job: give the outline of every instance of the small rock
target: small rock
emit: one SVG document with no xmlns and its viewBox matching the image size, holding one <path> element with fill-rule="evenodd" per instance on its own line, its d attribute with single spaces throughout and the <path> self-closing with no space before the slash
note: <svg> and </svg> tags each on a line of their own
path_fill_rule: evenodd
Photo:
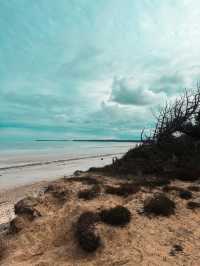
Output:
<svg viewBox="0 0 200 266">
<path fill-rule="evenodd" d="M 9 233 L 14 234 L 19 232 L 24 228 L 26 227 L 27 219 L 24 217 L 22 217 L 18 216 L 14 218 L 10 223 Z"/>
<path fill-rule="evenodd" d="M 28 215 L 33 218 L 41 216 L 41 215 L 38 210 L 35 209 L 35 207 L 39 202 L 40 201 L 36 198 L 32 197 L 28 197 L 26 198 L 25 198 L 16 203 L 14 207 L 15 214 L 20 215 Z"/>
<path fill-rule="evenodd" d="M 84 172 L 80 170 L 76 170 L 73 174 L 75 176 L 79 176 Z"/>
</svg>

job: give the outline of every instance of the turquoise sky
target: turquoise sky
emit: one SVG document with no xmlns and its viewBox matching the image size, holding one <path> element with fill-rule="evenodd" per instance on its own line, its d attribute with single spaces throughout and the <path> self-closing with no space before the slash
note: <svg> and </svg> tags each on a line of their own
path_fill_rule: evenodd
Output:
<svg viewBox="0 0 200 266">
<path fill-rule="evenodd" d="M 48 0 L 0 0 L 0 140 L 13 139 L 58 138 L 136 138 L 143 127 L 150 128 L 154 125 L 152 113 L 167 99 L 172 99 L 185 88 L 194 86 L 199 79 L 200 67 L 200 0 Z"/>
</svg>

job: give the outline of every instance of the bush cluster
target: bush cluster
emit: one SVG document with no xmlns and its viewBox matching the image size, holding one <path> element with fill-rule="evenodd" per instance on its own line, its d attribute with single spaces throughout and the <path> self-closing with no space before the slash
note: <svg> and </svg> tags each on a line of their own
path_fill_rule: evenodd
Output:
<svg viewBox="0 0 200 266">
<path fill-rule="evenodd" d="M 184 191 L 180 191 L 179 194 L 180 198 L 187 200 L 191 199 L 192 197 L 192 192 L 191 192 L 187 190 L 182 190 Z"/>
<path fill-rule="evenodd" d="M 179 192 L 183 191 L 183 188 L 175 186 L 167 186 L 169 185 L 163 187 L 163 191 L 166 192 L 174 191 Z"/>
<path fill-rule="evenodd" d="M 108 209 L 102 210 L 100 213 L 100 217 L 101 221 L 107 224 L 115 226 L 124 226 L 128 223 L 129 223 L 131 219 L 131 215 L 130 211 L 126 208 L 122 206 L 116 206 L 116 207 Z"/>
<path fill-rule="evenodd" d="M 126 197 L 132 194 L 134 194 L 138 192 L 139 190 L 139 186 L 129 183 L 125 183 L 123 184 L 119 185 L 121 186 L 115 187 L 107 186 L 105 190 L 106 193 L 119 196 Z"/>
<path fill-rule="evenodd" d="M 149 198 L 146 199 L 144 203 L 144 212 L 147 214 L 159 215 L 164 216 L 169 216 L 175 212 L 175 203 L 164 194 L 158 194 L 153 197 Z"/>
<path fill-rule="evenodd" d="M 77 239 L 79 244 L 84 251 L 88 252 L 92 252 L 96 251 L 99 246 L 100 248 L 101 243 L 101 239 L 100 237 L 95 230 L 95 224 L 98 220 L 98 216 L 96 213 L 90 212 L 83 212 L 85 213 L 81 214 L 76 224 L 75 233 L 75 235 Z"/>
<path fill-rule="evenodd" d="M 83 190 L 78 192 L 78 198 L 86 200 L 91 200 L 95 198 L 100 194 L 101 190 L 99 185 L 94 185 L 92 188 Z"/>
<path fill-rule="evenodd" d="M 83 177 L 75 177 L 67 178 L 66 181 L 79 182 L 83 182 L 81 183 L 91 185 L 95 185 L 99 184 L 99 182 L 95 177 L 85 176 Z"/>
<path fill-rule="evenodd" d="M 192 186 L 188 186 L 188 188 L 187 189 L 191 191 L 198 192 L 200 192 L 200 186 L 194 186 L 196 185 Z"/>
<path fill-rule="evenodd" d="M 200 208 L 200 202 L 191 201 L 187 203 L 187 208 L 189 209 L 193 209 L 191 210 L 196 209 Z"/>
<path fill-rule="evenodd" d="M 52 196 L 62 202 L 63 202 L 67 199 L 68 195 L 69 195 L 68 190 L 67 190 L 64 188 L 60 186 L 53 184 L 52 184 L 48 186 L 45 192 L 46 193 L 51 193 Z"/>
</svg>

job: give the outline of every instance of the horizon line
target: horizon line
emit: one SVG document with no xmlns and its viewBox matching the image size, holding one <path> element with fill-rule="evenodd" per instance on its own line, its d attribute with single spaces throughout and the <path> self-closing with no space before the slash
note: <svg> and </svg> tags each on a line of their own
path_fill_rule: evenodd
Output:
<svg viewBox="0 0 200 266">
<path fill-rule="evenodd" d="M 66 141 L 81 142 L 141 142 L 140 140 L 134 139 L 129 140 L 131 139 L 124 140 L 122 139 L 36 139 L 35 141 L 39 142 L 48 141 L 46 142 L 51 141 L 64 141 L 62 142 Z"/>
</svg>

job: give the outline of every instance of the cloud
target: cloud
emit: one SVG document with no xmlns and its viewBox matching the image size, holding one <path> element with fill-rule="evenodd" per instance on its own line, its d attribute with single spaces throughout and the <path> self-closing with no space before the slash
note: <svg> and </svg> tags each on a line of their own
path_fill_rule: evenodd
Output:
<svg viewBox="0 0 200 266">
<path fill-rule="evenodd" d="M 180 93 L 186 87 L 194 87 L 200 76 L 200 57 L 199 53 L 200 41 L 200 4 L 198 0 L 168 0 L 164 1 L 152 0 L 135 1 L 129 0 L 120 1 L 112 0 L 93 1 L 89 0 L 72 1 L 60 0 L 56 2 L 52 0 L 37 1 L 33 0 L 11 0 L 0 3 L 0 29 L 1 33 L 0 54 L 0 112 L 1 134 L 7 135 L 2 128 L 13 129 L 20 134 L 20 130 L 24 132 L 23 139 L 26 134 L 30 137 L 40 134 L 50 136 L 55 135 L 71 137 L 76 136 L 95 137 L 112 136 L 124 138 L 139 134 L 141 127 L 152 127 L 153 121 L 151 111 L 167 99 L 171 99 Z"/>
<path fill-rule="evenodd" d="M 148 84 L 142 84 L 142 82 L 134 79 L 132 78 L 123 78 L 117 79 L 115 78 L 112 85 L 112 90 L 110 100 L 124 105 L 142 105 L 140 106 L 147 105 L 153 105 L 157 104 L 161 102 L 165 96 L 166 95 L 162 92 L 156 92 L 149 89 Z"/>
</svg>

